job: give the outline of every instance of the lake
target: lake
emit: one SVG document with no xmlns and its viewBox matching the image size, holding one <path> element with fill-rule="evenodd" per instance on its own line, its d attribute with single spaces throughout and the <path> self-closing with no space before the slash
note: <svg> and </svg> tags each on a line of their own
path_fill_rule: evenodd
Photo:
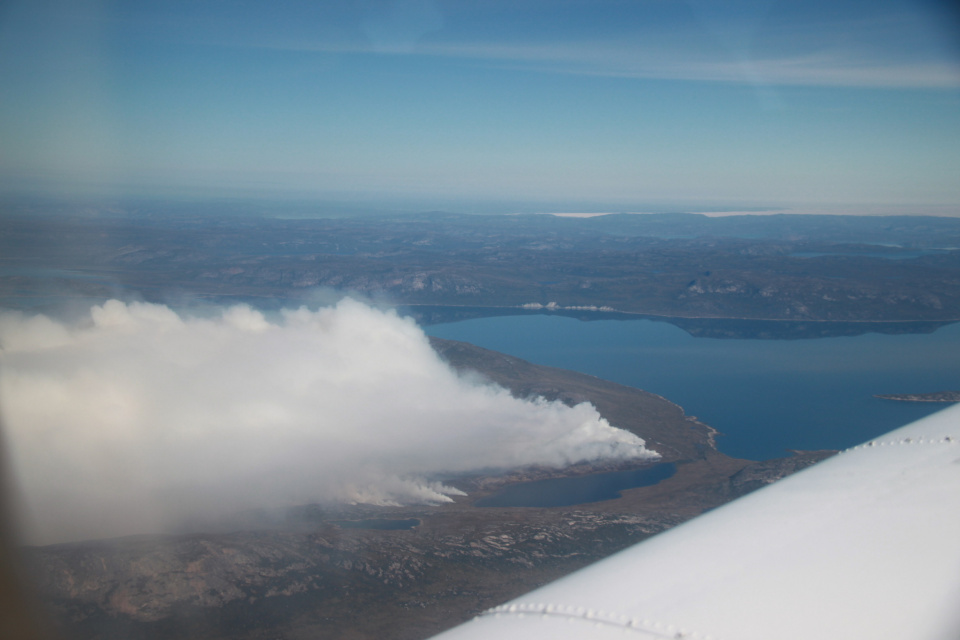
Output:
<svg viewBox="0 0 960 640">
<path fill-rule="evenodd" d="M 540 364 L 574 370 L 662 395 L 725 434 L 717 440 L 720 450 L 732 456 L 758 460 L 784 456 L 790 450 L 841 449 L 852 446 L 947 406 L 939 403 L 912 403 L 877 399 L 876 394 L 921 393 L 960 388 L 960 324 L 952 324 L 925 334 L 879 334 L 794 340 L 762 340 L 695 337 L 666 322 L 647 320 L 609 320 L 583 321 L 551 314 L 481 318 L 424 327 L 429 335 L 468 342 Z"/>
<path fill-rule="evenodd" d="M 619 498 L 622 490 L 654 485 L 674 475 L 677 465 L 670 463 L 663 463 L 633 470 L 599 473 L 582 476 L 556 478 L 511 484 L 491 495 L 476 501 L 474 505 L 480 507 L 551 507 L 570 506 Z"/>
</svg>

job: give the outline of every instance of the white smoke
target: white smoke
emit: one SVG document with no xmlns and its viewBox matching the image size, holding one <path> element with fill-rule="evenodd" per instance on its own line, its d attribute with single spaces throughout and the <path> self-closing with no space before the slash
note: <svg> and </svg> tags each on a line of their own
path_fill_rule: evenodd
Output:
<svg viewBox="0 0 960 640">
<path fill-rule="evenodd" d="M 185 317 L 165 306 L 112 300 L 93 309 L 82 324 L 68 325 L 42 316 L 0 315 L 0 405 L 15 475 L 26 505 L 32 543 L 168 530 L 187 519 L 245 509 L 333 501 L 391 504 L 444 502 L 460 492 L 430 479 L 436 475 L 533 464 L 557 466 L 591 459 L 656 457 L 637 436 L 609 425 L 591 405 L 515 399 L 503 388 L 465 381 L 438 358 L 422 331 L 411 321 L 346 298 L 333 308 L 285 310 L 274 320 L 243 304 L 224 309 L 215 317 Z"/>
</svg>

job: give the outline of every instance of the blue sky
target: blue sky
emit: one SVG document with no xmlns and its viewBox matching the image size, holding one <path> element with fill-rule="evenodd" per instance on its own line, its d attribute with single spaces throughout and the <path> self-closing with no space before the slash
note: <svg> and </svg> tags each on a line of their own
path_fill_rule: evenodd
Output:
<svg viewBox="0 0 960 640">
<path fill-rule="evenodd" d="M 257 2 L 11 1 L 0 7 L 0 188 L 64 193 L 286 195 L 413 207 L 593 210 L 788 208 L 795 210 L 926 210 L 960 214 L 960 16 L 945 3 L 880 0 L 869 2 L 802 0 L 465 1 Z"/>
</svg>

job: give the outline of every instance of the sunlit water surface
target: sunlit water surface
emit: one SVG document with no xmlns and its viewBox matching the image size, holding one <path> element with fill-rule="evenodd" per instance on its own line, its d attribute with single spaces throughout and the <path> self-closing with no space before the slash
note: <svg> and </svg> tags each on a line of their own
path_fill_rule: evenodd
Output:
<svg viewBox="0 0 960 640">
<path fill-rule="evenodd" d="M 557 507 L 609 500 L 619 498 L 623 490 L 654 485 L 674 475 L 677 465 L 670 463 L 662 463 L 639 469 L 592 474 L 583 476 L 556 478 L 511 484 L 496 493 L 476 501 L 474 506 L 485 507 Z"/>
<path fill-rule="evenodd" d="M 960 323 L 947 326 L 929 334 L 886 335 L 871 333 L 859 336 L 792 340 L 766 340 L 695 338 L 669 323 L 646 320 L 603 320 L 586 322 L 560 316 L 530 315 L 484 318 L 426 327 L 429 335 L 463 341 L 516 356 L 538 364 L 571 369 L 659 394 L 681 405 L 685 411 L 723 432 L 718 447 L 731 456 L 760 460 L 787 455 L 787 450 L 841 449 L 852 446 L 942 408 L 945 404 L 902 402 L 874 398 L 876 394 L 921 393 L 960 389 Z"/>
</svg>

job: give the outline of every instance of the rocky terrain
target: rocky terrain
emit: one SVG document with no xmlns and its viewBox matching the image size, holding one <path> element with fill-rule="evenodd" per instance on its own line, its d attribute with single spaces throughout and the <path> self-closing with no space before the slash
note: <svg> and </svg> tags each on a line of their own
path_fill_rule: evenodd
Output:
<svg viewBox="0 0 960 640">
<path fill-rule="evenodd" d="M 802 470 L 836 454 L 836 451 L 825 450 L 823 451 L 793 451 L 794 455 L 790 457 L 757 462 L 748 465 L 730 477 L 728 483 L 731 498 L 736 498 L 773 483 L 792 473 Z"/>
<path fill-rule="evenodd" d="M 623 491 L 619 499 L 560 508 L 480 508 L 473 503 L 507 484 L 560 475 L 588 474 L 631 465 L 582 465 L 568 469 L 520 469 L 502 476 L 476 476 L 447 480 L 469 493 L 452 504 L 416 507 L 306 506 L 279 514 L 246 513 L 216 529 L 161 537 L 140 536 L 24 549 L 23 560 L 51 619 L 66 639 L 137 638 L 423 638 L 462 621 L 483 610 L 794 471 L 826 455 L 818 452 L 760 463 L 732 459 L 715 450 L 712 429 L 686 416 L 679 407 L 657 396 L 572 372 L 536 366 L 518 359 L 457 342 L 434 340 L 434 347 L 454 366 L 508 386 L 517 396 L 542 395 L 572 403 L 590 400 L 612 423 L 638 433 L 669 462 L 676 463 L 677 473 L 655 485 Z M 373 518 L 416 521 L 414 528 L 393 530 L 353 528 L 344 524 Z"/>
<path fill-rule="evenodd" d="M 197 204 L 195 211 L 153 205 L 101 211 L 0 211 L 0 294 L 5 306 L 42 309 L 51 298 L 137 295 L 156 302 L 245 300 L 261 306 L 317 301 L 317 289 L 348 291 L 429 313 L 432 307 L 522 309 L 570 313 L 624 313 L 666 317 L 693 331 L 713 330 L 689 321 L 703 318 L 766 321 L 755 330 L 804 337 L 846 322 L 843 332 L 929 330 L 960 318 L 960 220 L 950 218 L 817 216 L 737 216 L 716 219 L 692 214 L 616 215 L 577 220 L 543 215 L 503 216 L 428 214 L 350 218 L 292 219 L 212 215 Z M 724 330 L 738 337 L 745 327 L 731 325 Z"/>
<path fill-rule="evenodd" d="M 347 637 L 423 638 L 518 593 L 676 523 L 678 518 L 568 511 L 541 518 L 465 520 L 457 514 L 420 514 L 431 524 L 410 532 L 365 531 L 320 524 L 304 531 L 276 530 L 154 538 L 137 538 L 30 550 L 29 567 L 45 600 L 70 637 L 102 638 L 161 637 L 258 637 L 268 631 L 276 637 L 332 638 Z"/>
<path fill-rule="evenodd" d="M 326 288 L 396 304 L 423 323 L 506 313 L 561 313 L 586 319 L 641 316 L 665 319 L 696 335 L 719 337 L 808 337 L 882 331 L 931 331 L 960 317 L 960 224 L 952 219 L 782 216 L 713 219 L 689 214 L 571 219 L 548 216 L 461 216 L 445 214 L 343 218 L 278 217 L 276 210 L 228 217 L 183 204 L 104 208 L 2 208 L 0 218 L 0 306 L 33 311 L 62 310 L 64 300 L 85 304 L 106 297 L 136 298 L 175 304 L 245 301 L 264 309 L 325 301 Z M 442 479 L 468 493 L 449 505 L 409 507 L 307 505 L 282 513 L 247 513 L 209 529 L 162 537 L 136 537 L 23 549 L 23 559 L 50 620 L 67 639 L 159 638 L 424 638 L 503 601 L 822 459 L 831 452 L 806 452 L 761 463 L 733 459 L 715 450 L 715 431 L 664 398 L 581 374 L 544 367 L 461 343 L 433 339 L 434 348 L 457 370 L 506 386 L 517 396 L 541 396 L 573 404 L 590 401 L 613 424 L 642 436 L 677 472 L 656 484 L 622 491 L 620 498 L 566 507 L 479 507 L 474 503 L 512 483 L 631 469 L 629 464 L 582 464 L 567 469 L 525 468 L 508 473 Z M 417 522 L 412 528 L 368 529 L 356 526 L 373 519 Z"/>
</svg>

